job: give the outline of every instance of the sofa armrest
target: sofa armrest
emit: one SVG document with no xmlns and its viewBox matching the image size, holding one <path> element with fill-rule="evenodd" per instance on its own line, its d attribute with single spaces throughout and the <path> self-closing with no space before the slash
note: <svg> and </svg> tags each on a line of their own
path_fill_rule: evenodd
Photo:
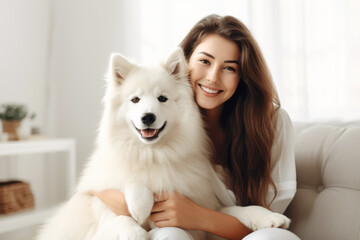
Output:
<svg viewBox="0 0 360 240">
<path fill-rule="evenodd" d="M 290 229 L 303 240 L 323 239 L 332 240 L 344 239 L 351 240 L 360 240 L 360 122 L 353 122 L 351 123 L 319 123 L 307 124 L 295 123 L 295 152 L 297 179 L 297 193 L 285 213 L 292 221 Z"/>
</svg>

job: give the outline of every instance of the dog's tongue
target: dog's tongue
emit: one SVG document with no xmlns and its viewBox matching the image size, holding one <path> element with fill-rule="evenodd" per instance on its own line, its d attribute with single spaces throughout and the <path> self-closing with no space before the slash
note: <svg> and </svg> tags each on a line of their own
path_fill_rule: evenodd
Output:
<svg viewBox="0 0 360 240">
<path fill-rule="evenodd" d="M 156 129 L 145 129 L 141 130 L 141 133 L 144 138 L 150 138 L 154 136 L 155 136 L 155 135 L 157 131 Z"/>
</svg>

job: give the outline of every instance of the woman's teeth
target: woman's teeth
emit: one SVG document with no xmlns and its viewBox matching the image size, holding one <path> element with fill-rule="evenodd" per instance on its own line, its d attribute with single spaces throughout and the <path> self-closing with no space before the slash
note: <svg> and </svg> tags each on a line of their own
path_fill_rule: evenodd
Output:
<svg viewBox="0 0 360 240">
<path fill-rule="evenodd" d="M 212 94 L 216 94 L 220 92 L 220 90 L 213 90 L 208 88 L 201 85 L 200 84 L 201 89 L 208 93 Z"/>
</svg>

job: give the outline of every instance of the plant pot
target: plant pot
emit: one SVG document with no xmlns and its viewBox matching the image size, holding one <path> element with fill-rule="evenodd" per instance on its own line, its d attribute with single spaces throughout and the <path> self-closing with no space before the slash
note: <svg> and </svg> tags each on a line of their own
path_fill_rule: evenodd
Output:
<svg viewBox="0 0 360 240">
<path fill-rule="evenodd" d="M 8 133 L 10 142 L 11 141 L 14 140 L 19 140 L 18 133 L 19 132 L 17 132 L 20 126 L 21 122 L 22 121 L 12 120 L 3 120 L 2 122 L 3 132 L 4 132 Z"/>
</svg>

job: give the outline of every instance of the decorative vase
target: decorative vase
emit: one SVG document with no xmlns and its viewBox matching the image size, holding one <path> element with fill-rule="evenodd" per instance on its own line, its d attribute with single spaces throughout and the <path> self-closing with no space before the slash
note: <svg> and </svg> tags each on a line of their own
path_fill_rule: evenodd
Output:
<svg viewBox="0 0 360 240">
<path fill-rule="evenodd" d="M 21 121 L 15 120 L 3 120 L 2 122 L 3 132 L 8 133 L 9 138 L 7 138 L 11 141 L 15 140 L 19 140 L 18 133 L 18 128 L 20 127 Z"/>
</svg>

